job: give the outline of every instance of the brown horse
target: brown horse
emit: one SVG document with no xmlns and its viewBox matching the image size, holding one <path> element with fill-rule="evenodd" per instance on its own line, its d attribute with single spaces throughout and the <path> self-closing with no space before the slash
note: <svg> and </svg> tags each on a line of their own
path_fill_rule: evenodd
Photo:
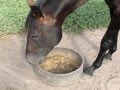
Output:
<svg viewBox="0 0 120 90">
<path fill-rule="evenodd" d="M 42 61 L 46 56 L 53 48 L 55 46 L 59 43 L 62 37 L 62 25 L 66 17 L 67 16 L 73 11 L 75 10 L 89 0 L 39 0 L 35 3 L 34 4 L 33 0 L 27 0 L 28 5 L 30 6 L 31 10 L 26 21 L 26 27 L 28 31 L 27 45 L 26 48 L 26 57 L 30 64 L 31 63 L 32 65 L 36 65 L 42 62 Z M 103 59 L 106 58 L 111 59 L 112 54 L 116 51 L 117 47 L 117 40 L 118 34 L 120 27 L 120 0 L 105 0 L 106 4 L 109 6 L 111 18 L 111 21 L 107 31 L 106 32 L 101 42 L 100 50 L 97 58 L 92 65 L 84 70 L 85 73 L 91 75 L 93 75 L 94 70 L 98 68 L 102 65 Z"/>
</svg>

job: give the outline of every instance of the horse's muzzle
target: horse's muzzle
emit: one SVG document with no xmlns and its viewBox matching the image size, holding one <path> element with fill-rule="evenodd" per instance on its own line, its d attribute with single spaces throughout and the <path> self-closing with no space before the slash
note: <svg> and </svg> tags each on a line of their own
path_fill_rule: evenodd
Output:
<svg viewBox="0 0 120 90">
<path fill-rule="evenodd" d="M 42 47 L 40 48 L 39 48 L 37 53 L 29 52 L 27 50 L 26 54 L 26 58 L 29 63 L 33 65 L 37 65 L 43 62 L 46 57 L 50 51 L 51 51 L 53 47 Z"/>
</svg>

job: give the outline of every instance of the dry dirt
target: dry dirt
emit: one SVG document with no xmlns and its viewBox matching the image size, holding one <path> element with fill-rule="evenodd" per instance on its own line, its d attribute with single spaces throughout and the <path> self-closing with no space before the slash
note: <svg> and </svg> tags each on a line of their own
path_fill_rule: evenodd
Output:
<svg viewBox="0 0 120 90">
<path fill-rule="evenodd" d="M 90 77 L 84 74 L 83 74 L 81 78 L 79 78 L 77 82 L 71 85 L 61 87 L 51 86 L 46 84 L 39 80 L 35 73 L 33 68 L 25 59 L 26 36 L 26 34 L 23 34 L 21 35 L 13 35 L 2 37 L 0 39 L 0 90 L 120 90 L 120 34 L 119 36 L 118 45 L 118 49 L 116 53 L 114 53 L 113 57 L 113 61 L 105 60 L 101 68 L 97 69 L 94 73 L 93 77 Z M 100 42 L 104 34 L 106 29 L 98 29 L 100 30 L 92 31 L 86 31 L 79 35 L 71 33 L 64 33 L 63 36 L 62 40 L 59 44 L 58 47 L 65 47 L 73 49 L 77 51 L 78 52 L 82 52 L 83 56 L 84 54 L 85 60 L 84 67 L 91 65 L 96 58 L 99 50 L 100 44 Z"/>
</svg>

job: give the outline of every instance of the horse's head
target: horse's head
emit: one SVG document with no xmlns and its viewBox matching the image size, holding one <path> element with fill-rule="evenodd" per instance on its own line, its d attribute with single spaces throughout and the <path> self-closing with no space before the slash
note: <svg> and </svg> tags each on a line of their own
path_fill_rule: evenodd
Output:
<svg viewBox="0 0 120 90">
<path fill-rule="evenodd" d="M 27 43 L 26 52 L 27 60 L 31 63 L 35 65 L 36 64 L 40 63 L 41 60 L 44 59 L 44 58 L 50 51 L 53 47 L 59 43 L 62 37 L 62 33 L 60 21 L 59 23 L 54 16 L 51 16 L 53 15 L 44 8 L 47 7 L 43 5 L 45 5 L 45 0 L 38 1 L 36 2 L 38 3 L 34 4 L 33 0 L 27 0 L 28 5 L 30 6 L 31 10 L 26 21 L 26 27 L 28 31 Z"/>
<path fill-rule="evenodd" d="M 30 6 L 31 10 L 26 21 L 26 26 L 28 30 L 28 36 L 27 41 L 26 54 L 28 61 L 32 63 L 33 64 L 38 64 L 50 51 L 53 47 L 59 43 L 62 37 L 62 32 L 61 27 L 64 21 L 66 16 L 69 14 L 85 0 L 82 0 L 49 0 L 39 0 L 34 4 L 33 0 L 27 0 L 28 5 Z"/>
</svg>

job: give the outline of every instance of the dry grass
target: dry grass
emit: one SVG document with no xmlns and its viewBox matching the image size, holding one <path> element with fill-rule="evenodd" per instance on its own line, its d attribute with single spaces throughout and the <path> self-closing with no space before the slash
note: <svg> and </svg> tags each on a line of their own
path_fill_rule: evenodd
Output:
<svg viewBox="0 0 120 90">
<path fill-rule="evenodd" d="M 72 59 L 70 59 L 64 56 L 60 55 L 56 55 L 51 57 L 46 58 L 45 62 L 41 64 L 40 65 L 41 68 L 52 73 L 61 74 L 68 73 L 73 71 L 79 68 L 80 64 L 79 66 L 79 62 L 78 64 L 77 61 Z"/>
</svg>

